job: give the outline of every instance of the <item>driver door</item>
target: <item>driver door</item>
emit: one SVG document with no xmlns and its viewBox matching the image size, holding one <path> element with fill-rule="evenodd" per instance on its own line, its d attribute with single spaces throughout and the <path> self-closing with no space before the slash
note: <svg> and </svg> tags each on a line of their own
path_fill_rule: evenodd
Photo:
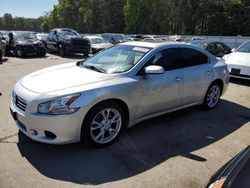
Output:
<svg viewBox="0 0 250 188">
<path fill-rule="evenodd" d="M 182 62 L 180 49 L 176 48 L 172 48 L 170 49 L 166 49 L 156 53 L 144 66 L 138 73 L 136 76 L 137 81 L 137 85 L 135 91 L 135 95 L 137 99 L 136 116 L 139 118 L 161 112 L 166 110 L 170 110 L 181 106 L 182 102 L 183 75 L 184 74 L 181 68 L 182 66 Z M 144 68 L 151 65 L 157 65 L 162 66 L 165 70 L 164 74 L 142 74 Z"/>
</svg>

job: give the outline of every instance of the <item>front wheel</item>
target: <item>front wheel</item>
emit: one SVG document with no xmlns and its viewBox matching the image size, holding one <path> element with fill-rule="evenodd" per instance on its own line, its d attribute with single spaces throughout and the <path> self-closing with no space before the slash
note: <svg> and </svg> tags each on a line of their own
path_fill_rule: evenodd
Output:
<svg viewBox="0 0 250 188">
<path fill-rule="evenodd" d="M 205 96 L 203 103 L 203 107 L 206 109 L 211 109 L 215 108 L 218 103 L 220 99 L 221 93 L 221 87 L 219 83 L 215 82 L 216 83 L 212 83 L 208 89 L 208 90 Z"/>
<path fill-rule="evenodd" d="M 65 55 L 65 49 L 60 43 L 59 48 L 59 55 L 62 57 L 66 56 Z"/>
<path fill-rule="evenodd" d="M 111 143 L 117 139 L 120 134 L 121 131 L 123 126 L 124 126 L 125 120 L 124 112 L 122 108 L 114 102 L 110 101 L 111 102 L 107 102 L 101 103 L 93 108 L 87 115 L 84 121 L 83 125 L 82 134 L 82 138 L 85 142 L 86 143 L 96 147 L 100 147 L 105 146 Z"/>
</svg>

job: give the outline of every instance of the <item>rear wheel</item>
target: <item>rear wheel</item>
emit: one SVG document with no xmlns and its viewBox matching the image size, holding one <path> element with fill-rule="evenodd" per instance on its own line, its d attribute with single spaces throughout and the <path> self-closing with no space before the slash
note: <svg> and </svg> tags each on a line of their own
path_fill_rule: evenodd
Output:
<svg viewBox="0 0 250 188">
<path fill-rule="evenodd" d="M 215 108 L 218 103 L 220 99 L 221 93 L 221 84 L 220 86 L 219 82 L 215 82 L 213 83 L 212 83 L 208 89 L 208 90 L 203 101 L 203 107 L 207 109 L 211 109 Z"/>
<path fill-rule="evenodd" d="M 90 111 L 87 115 L 84 121 L 82 131 L 82 138 L 85 142 L 86 143 L 96 147 L 102 147 L 107 145 L 115 141 L 118 137 L 119 136 L 123 126 L 124 126 L 125 120 L 124 112 L 122 108 L 117 104 L 115 102 L 109 101 L 111 102 L 107 102 L 101 103 L 90 110 Z"/>
<path fill-rule="evenodd" d="M 46 48 L 45 50 L 44 48 L 40 50 L 39 55 L 40 57 L 44 57 L 46 54 Z"/>
</svg>

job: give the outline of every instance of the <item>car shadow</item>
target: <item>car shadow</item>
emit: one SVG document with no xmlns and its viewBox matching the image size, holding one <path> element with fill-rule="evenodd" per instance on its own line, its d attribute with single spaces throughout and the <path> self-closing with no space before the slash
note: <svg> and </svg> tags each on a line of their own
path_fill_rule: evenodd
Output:
<svg viewBox="0 0 250 188">
<path fill-rule="evenodd" d="M 201 163 L 207 161 L 206 156 L 198 156 L 191 153 L 216 142 L 230 134 L 238 129 L 250 120 L 250 112 L 249 108 L 222 99 L 219 106 L 211 111 L 207 111 L 203 110 L 199 107 L 193 107 L 165 115 L 145 121 L 131 128 L 124 131 L 119 139 L 114 143 L 106 148 L 96 149 L 87 146 L 83 144 L 74 144 L 57 146 L 38 143 L 31 140 L 19 132 L 19 141 L 17 145 L 22 156 L 26 158 L 37 170 L 45 176 L 50 178 L 82 184 L 91 184 L 96 185 L 116 181 L 130 177 L 146 171 L 162 163 L 175 156 L 183 156 Z"/>
<path fill-rule="evenodd" d="M 0 65 L 4 64 L 5 63 L 10 59 L 6 58 L 2 58 L 2 60 L 0 60 Z"/>
<path fill-rule="evenodd" d="M 243 79 L 237 78 L 232 78 L 231 76 L 230 81 L 232 83 L 246 86 L 250 86 L 250 80 Z"/>
<path fill-rule="evenodd" d="M 63 57 L 63 58 L 70 59 L 78 59 L 76 60 L 83 59 L 87 59 L 88 57 L 81 54 L 75 53 L 70 53 L 64 56 Z M 49 53 L 53 55 L 55 55 L 60 57 L 59 53 L 55 52 L 46 52 Z"/>
</svg>

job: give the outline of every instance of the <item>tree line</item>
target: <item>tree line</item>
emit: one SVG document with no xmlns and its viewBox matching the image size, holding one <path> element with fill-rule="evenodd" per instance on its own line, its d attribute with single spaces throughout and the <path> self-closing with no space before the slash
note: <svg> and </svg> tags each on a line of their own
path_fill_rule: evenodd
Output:
<svg viewBox="0 0 250 188">
<path fill-rule="evenodd" d="M 17 17 L 13 18 L 9 13 L 0 18 L 0 30 L 30 30 L 47 32 L 51 29 L 61 27 L 65 27 L 72 28 L 82 33 L 102 33 L 106 32 L 125 33 L 148 34 L 162 34 L 166 35 L 170 34 L 211 35 L 250 35 L 250 0 L 221 0 L 219 1 L 209 0 L 134 0 L 59 0 L 58 4 L 54 6 L 53 10 L 45 15 L 37 19 L 30 19 Z"/>
</svg>

